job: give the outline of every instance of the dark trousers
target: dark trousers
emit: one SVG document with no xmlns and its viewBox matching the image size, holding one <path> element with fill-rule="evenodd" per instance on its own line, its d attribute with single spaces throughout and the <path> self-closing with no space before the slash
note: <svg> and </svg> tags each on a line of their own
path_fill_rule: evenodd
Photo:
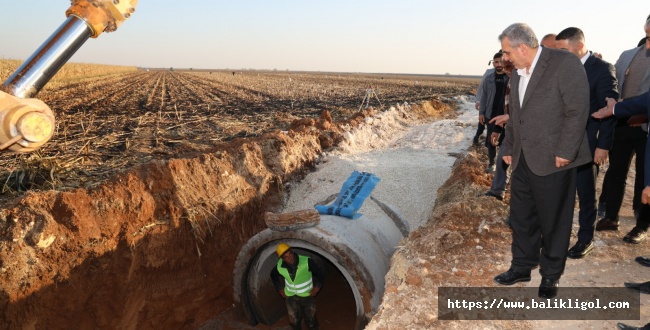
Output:
<svg viewBox="0 0 650 330">
<path fill-rule="evenodd" d="M 483 133 L 485 129 L 485 124 L 481 124 L 479 121 L 478 125 L 477 130 L 474 137 L 474 143 L 478 143 L 478 139 Z"/>
<path fill-rule="evenodd" d="M 531 270 L 539 264 L 541 276 L 558 280 L 564 271 L 570 238 L 575 199 L 577 170 L 575 168 L 564 170 L 545 176 L 537 176 L 529 169 L 522 151 L 517 167 L 513 172 L 511 178 L 511 199 L 510 216 L 513 232 L 511 269 L 520 273 L 529 274 Z"/>
<path fill-rule="evenodd" d="M 503 148 L 499 147 L 496 163 L 496 168 L 491 187 L 490 192 L 498 196 L 504 196 L 508 180 L 509 179 L 508 172 L 509 165 L 503 161 Z M 500 137 L 504 136 L 503 132 Z"/>
<path fill-rule="evenodd" d="M 639 208 L 639 214 L 636 223 L 636 227 L 637 227 L 642 230 L 646 231 L 649 229 L 650 225 L 650 205 L 646 204 L 642 204 Z"/>
<path fill-rule="evenodd" d="M 310 330 L 318 330 L 318 324 L 316 318 L 316 306 L 314 297 L 305 297 L 291 296 L 286 298 L 285 302 L 286 304 L 290 324 L 293 330 L 301 330 L 303 315 Z"/>
<path fill-rule="evenodd" d="M 647 133 L 639 127 L 619 126 L 615 131 L 613 144 L 609 154 L 610 160 L 610 166 L 606 173 L 605 181 L 607 182 L 605 201 L 606 205 L 606 217 L 612 220 L 617 221 L 625 191 L 627 175 L 630 167 L 632 157 L 636 152 L 636 172 L 633 203 L 633 208 L 637 211 L 641 204 L 640 201 L 642 192 L 644 188 L 644 164 Z"/>
<path fill-rule="evenodd" d="M 595 185 L 598 172 L 598 167 L 592 162 L 582 165 L 577 168 L 577 192 L 579 203 L 579 222 L 578 241 L 587 244 L 592 241 L 594 235 L 597 210 L 596 209 L 596 189 Z"/>
<path fill-rule="evenodd" d="M 496 146 L 493 146 L 491 142 L 491 137 L 492 133 L 494 130 L 495 124 L 492 124 L 488 123 L 487 125 L 486 123 L 487 132 L 485 144 L 487 148 L 488 152 L 488 155 L 489 165 L 494 165 L 495 163 L 495 159 L 497 154 L 497 150 Z M 489 122 L 489 118 L 484 121 Z"/>
</svg>

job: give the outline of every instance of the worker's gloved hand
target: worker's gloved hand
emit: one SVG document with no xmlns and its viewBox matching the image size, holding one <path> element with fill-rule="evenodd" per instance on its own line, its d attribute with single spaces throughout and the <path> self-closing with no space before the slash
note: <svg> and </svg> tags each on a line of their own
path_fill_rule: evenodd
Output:
<svg viewBox="0 0 650 330">
<path fill-rule="evenodd" d="M 279 291 L 278 291 L 281 296 L 286 299 L 287 297 L 284 291 L 285 290 L 281 290 Z"/>
<path fill-rule="evenodd" d="M 310 297 L 311 295 L 312 297 L 316 295 L 319 292 L 320 288 L 318 287 L 313 287 L 310 293 Z"/>
</svg>

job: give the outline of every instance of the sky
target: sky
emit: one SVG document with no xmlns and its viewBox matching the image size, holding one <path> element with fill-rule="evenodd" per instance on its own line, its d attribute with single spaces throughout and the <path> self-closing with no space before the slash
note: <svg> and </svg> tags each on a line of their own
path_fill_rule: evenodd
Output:
<svg viewBox="0 0 650 330">
<path fill-rule="evenodd" d="M 531 26 L 539 39 L 549 33 L 557 33 L 567 27 L 576 26 L 584 31 L 588 48 L 602 54 L 605 60 L 614 63 L 622 51 L 635 47 L 645 33 L 643 26 L 650 11 L 650 2 L 646 0 L 605 1 L 601 0 L 563 0 L 499 2 L 467 0 L 444 1 L 434 0 L 333 0 L 326 1 L 270 0 L 246 0 L 232 1 L 210 0 L 179 1 L 161 0 L 139 0 L 135 13 L 116 32 L 100 34 L 99 38 L 88 40 L 72 58 L 70 62 L 160 67 L 216 69 L 257 69 L 307 71 L 482 75 L 494 53 L 501 48 L 497 37 L 510 23 L 523 22 Z M 2 1 L 0 12 L 0 58 L 25 60 L 63 23 L 70 2 L 61 0 Z"/>
</svg>

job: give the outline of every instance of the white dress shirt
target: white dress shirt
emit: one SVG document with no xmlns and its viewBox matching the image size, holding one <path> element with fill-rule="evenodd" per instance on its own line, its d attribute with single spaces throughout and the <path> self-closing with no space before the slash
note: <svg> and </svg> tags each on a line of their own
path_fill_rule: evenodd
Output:
<svg viewBox="0 0 650 330">
<path fill-rule="evenodd" d="M 580 59 L 583 65 L 586 63 L 587 59 L 591 56 L 592 52 L 591 51 L 587 51 L 587 53 Z"/>
<path fill-rule="evenodd" d="M 536 55 L 531 65 L 528 73 L 526 72 L 526 68 L 518 69 L 517 72 L 520 77 L 518 89 L 519 95 L 520 106 L 523 106 L 523 102 L 526 90 L 531 77 L 534 71 L 534 69 L 537 63 L 541 53 L 544 47 L 538 47 Z"/>
</svg>

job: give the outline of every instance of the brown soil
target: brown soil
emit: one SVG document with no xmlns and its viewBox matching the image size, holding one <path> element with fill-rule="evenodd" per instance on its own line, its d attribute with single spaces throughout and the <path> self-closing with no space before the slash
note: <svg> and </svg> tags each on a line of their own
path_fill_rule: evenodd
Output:
<svg viewBox="0 0 650 330">
<path fill-rule="evenodd" d="M 413 78 L 391 83 L 377 77 L 261 74 L 263 79 L 241 75 L 226 83 L 224 74 L 194 73 L 131 72 L 92 82 L 86 81 L 43 92 L 41 96 L 56 111 L 60 124 L 53 142 L 38 153 L 27 155 L 0 154 L 0 178 L 3 184 L 0 204 L 0 329 L 195 329 L 202 327 L 221 329 L 248 329 L 239 310 L 232 307 L 232 266 L 242 244 L 264 227 L 263 212 L 276 210 L 284 199 L 286 182 L 297 179 L 315 163 L 321 151 L 335 144 L 343 126 L 357 123 L 369 114 L 364 111 L 349 120 L 363 94 L 351 92 L 351 87 L 372 83 L 386 91 L 384 102 L 428 100 L 437 95 L 454 95 L 468 91 L 467 86 L 426 84 Z M 386 278 L 386 293 L 379 311 L 367 328 L 372 329 L 453 329 L 614 328 L 615 320 L 580 323 L 549 321 L 438 321 L 437 316 L 437 288 L 441 286 L 494 286 L 491 278 L 509 267 L 511 231 L 502 223 L 507 214 L 507 204 L 480 195 L 488 186 L 492 177 L 483 174 L 484 150 L 473 150 L 456 164 L 450 180 L 440 189 L 431 221 L 404 240 L 392 260 L 392 268 Z M 621 213 L 622 231 L 596 234 L 596 251 L 583 260 L 569 260 L 562 285 L 620 287 L 623 281 L 647 281 L 647 270 L 631 261 L 636 255 L 650 255 L 648 242 L 633 247 L 620 239 L 634 225 L 628 198 Z M 520 286 L 538 286 L 540 276 L 534 273 L 532 282 Z M 334 320 L 324 320 L 323 328 L 337 328 Z M 650 320 L 650 311 L 642 307 L 642 320 Z M 650 300 L 642 295 L 642 306 L 650 305 Z M 640 326 L 646 321 L 628 321 Z M 437 110 L 442 104 L 431 101 Z"/>
<path fill-rule="evenodd" d="M 223 310 L 232 304 L 231 270 L 239 249 L 247 239 L 263 228 L 262 213 L 281 204 L 284 182 L 293 178 L 314 161 L 320 150 L 317 135 L 287 135 L 278 133 L 256 140 L 239 141 L 228 145 L 213 153 L 194 158 L 150 162 L 123 173 L 97 188 L 58 192 L 30 193 L 11 208 L 3 210 L 1 219 L 0 278 L 3 290 L 0 303 L 4 312 L 0 320 L 8 328 L 69 329 L 73 320 L 77 328 L 124 328 L 128 329 L 195 328 L 218 311 Z"/>
<path fill-rule="evenodd" d="M 25 154 L 0 153 L 0 207 L 29 190 L 66 190 L 95 187 L 122 170 L 154 160 L 195 157 L 203 153 L 210 153 L 220 144 L 238 138 L 259 137 L 266 133 L 287 129 L 295 119 L 317 120 L 325 109 L 334 121 L 345 120 L 358 111 L 367 88 L 371 86 L 385 106 L 406 101 L 412 103 L 467 93 L 475 86 L 470 81 L 463 84 L 450 83 L 444 78 L 391 76 L 317 73 L 244 72 L 233 75 L 229 72 L 130 71 L 89 77 L 81 76 L 51 83 L 58 87 L 44 90 L 37 96 L 51 107 L 56 116 L 57 125 L 53 139 L 37 152 Z M 322 136 L 322 143 L 331 145 L 337 136 Z M 380 111 L 380 105 L 374 100 L 369 105 Z"/>
<path fill-rule="evenodd" d="M 97 141 L 69 153 L 71 145 L 54 140 L 47 159 L 54 160 L 57 153 L 66 159 L 80 150 L 92 150 L 81 157 L 93 166 L 87 167 L 93 183 L 87 186 L 71 173 L 85 168 L 54 166 L 48 175 L 68 188 L 60 190 L 18 192 L 21 197 L 15 200 L 6 198 L 0 216 L 0 329 L 196 329 L 209 319 L 231 309 L 233 304 L 232 271 L 235 259 L 242 245 L 251 237 L 264 228 L 263 213 L 277 210 L 285 196 L 285 184 L 300 177 L 318 158 L 323 149 L 335 145 L 343 128 L 356 125 L 373 112 L 370 108 L 355 114 L 346 120 L 333 120 L 328 110 L 305 120 L 289 120 L 287 132 L 258 130 L 260 137 L 233 140 L 227 143 L 209 143 L 210 136 L 201 137 L 200 132 L 208 132 L 213 126 L 187 137 L 183 148 L 175 149 L 166 144 L 151 144 L 151 153 L 141 147 L 129 149 L 127 140 L 119 140 L 123 146 L 115 149 L 97 139 L 102 132 L 109 132 L 108 141 L 118 141 L 119 133 L 111 140 L 111 129 L 119 127 L 123 119 L 118 113 L 112 122 L 108 113 L 96 130 L 75 131 L 74 135 L 92 134 L 96 137 L 84 141 Z M 450 108 L 434 99 L 414 108 L 422 117 L 436 116 Z M 180 81 L 178 88 L 210 77 L 178 76 L 167 78 L 163 75 L 157 79 Z M 126 109 L 134 105 L 108 93 L 102 104 Z M 149 75 L 134 76 L 130 87 L 151 85 Z M 146 122 L 132 133 L 158 130 L 158 121 Z M 70 108 L 86 106 L 82 100 Z M 63 120 L 72 128 L 71 120 L 64 115 Z M 169 111 L 169 105 L 161 104 L 160 108 Z M 5 167 L 12 160 L 5 156 Z M 3 167 L 9 173 L 19 173 Z"/>
<path fill-rule="evenodd" d="M 487 160 L 484 148 L 473 149 L 455 164 L 451 177 L 439 190 L 434 212 L 429 222 L 402 241 L 400 247 L 392 259 L 391 269 L 386 277 L 386 289 L 380 309 L 366 329 L 614 329 L 621 320 L 593 321 L 519 321 L 505 320 L 483 321 L 438 321 L 438 287 L 498 287 L 492 280 L 494 276 L 507 270 L 510 266 L 511 254 L 510 250 L 511 232 L 504 222 L 508 214 L 509 193 L 502 203 L 493 198 L 481 196 L 491 185 L 491 176 L 483 173 Z M 635 225 L 631 205 L 634 170 L 630 170 L 626 194 L 620 216 L 622 227 L 619 232 L 597 232 L 595 239 L 596 250 L 582 260 L 569 260 L 559 285 L 567 287 L 622 287 L 624 282 L 644 282 L 649 279 L 648 269 L 633 262 L 636 256 L 650 254 L 650 247 L 647 240 L 638 245 L 624 243 L 621 238 Z M 624 321 L 630 325 L 643 326 L 650 318 L 650 298 L 642 294 L 641 301 L 641 320 Z M 537 288 L 542 277 L 534 271 L 531 282 L 516 284 L 515 286 Z M 575 216 L 571 244 L 575 243 L 578 226 Z"/>
</svg>

